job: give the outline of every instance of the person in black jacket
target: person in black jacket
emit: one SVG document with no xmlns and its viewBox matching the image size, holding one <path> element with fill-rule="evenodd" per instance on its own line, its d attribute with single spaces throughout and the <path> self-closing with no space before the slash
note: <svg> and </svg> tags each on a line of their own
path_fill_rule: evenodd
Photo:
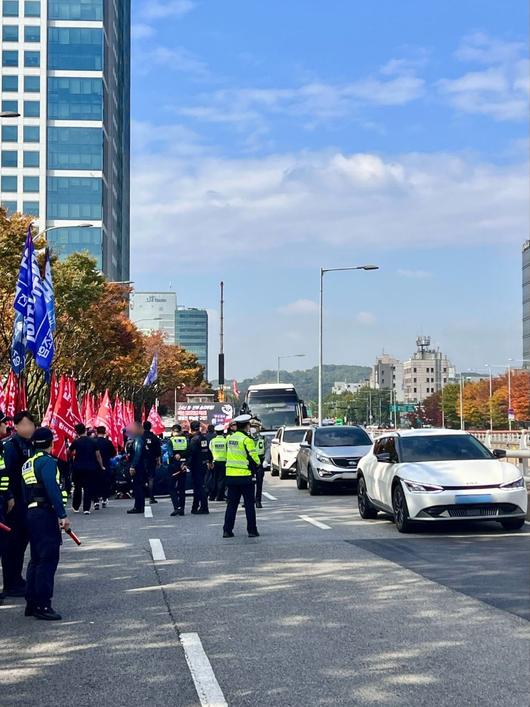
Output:
<svg viewBox="0 0 530 707">
<path fill-rule="evenodd" d="M 101 477 L 101 483 L 98 494 L 102 501 L 102 507 L 105 508 L 112 490 L 112 476 L 111 461 L 117 454 L 116 449 L 111 441 L 107 436 L 105 426 L 99 426 L 95 429 L 97 434 L 95 441 L 97 447 L 100 453 L 104 468 Z"/>
<path fill-rule="evenodd" d="M 152 431 L 152 423 L 148 420 L 143 423 L 144 453 L 144 461 L 150 499 L 150 503 L 158 503 L 154 496 L 154 486 L 156 471 L 161 466 L 161 444 L 159 439 Z"/>
<path fill-rule="evenodd" d="M 201 432 L 199 421 L 192 421 L 190 427 L 192 435 L 189 446 L 187 463 L 192 475 L 193 493 L 192 514 L 209 514 L 206 482 L 208 470 L 213 462 L 213 457 L 209 447 L 209 442 L 207 436 Z"/>
<path fill-rule="evenodd" d="M 4 443 L 4 457 L 7 475 L 9 479 L 8 491 L 5 497 L 9 508 L 6 514 L 6 525 L 12 528 L 8 536 L 5 550 L 2 556 L 2 562 L 4 594 L 11 597 L 25 597 L 26 583 L 22 575 L 25 552 L 29 541 L 26 522 L 27 510 L 24 494 L 24 487 L 22 477 L 22 466 L 33 454 L 33 446 L 31 440 L 36 428 L 34 419 L 28 411 L 21 411 L 14 416 L 15 434 Z"/>
</svg>

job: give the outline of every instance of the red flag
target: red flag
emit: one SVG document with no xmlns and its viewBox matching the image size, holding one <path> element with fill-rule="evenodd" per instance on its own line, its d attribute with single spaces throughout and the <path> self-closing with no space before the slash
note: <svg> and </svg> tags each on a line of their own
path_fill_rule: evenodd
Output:
<svg viewBox="0 0 530 707">
<path fill-rule="evenodd" d="M 7 380 L 5 390 L 5 413 L 7 416 L 12 418 L 15 414 L 17 401 L 18 387 L 18 381 L 13 371 L 10 371 Z"/>
<path fill-rule="evenodd" d="M 232 383 L 232 389 L 235 396 L 239 398 L 240 393 L 238 387 L 237 381 L 234 379 Z"/>
<path fill-rule="evenodd" d="M 6 402 L 5 397 L 4 390 L 1 379 L 0 380 L 0 410 L 5 413 L 5 406 Z"/>
<path fill-rule="evenodd" d="M 104 426 L 109 434 L 112 434 L 112 409 L 108 389 L 107 389 L 102 399 L 96 416 L 94 422 L 94 427 Z"/>
<path fill-rule="evenodd" d="M 28 405 L 27 400 L 27 395 L 25 379 L 18 379 L 18 384 L 16 404 L 16 412 L 19 412 L 23 410 L 27 410 Z"/>
<path fill-rule="evenodd" d="M 50 425 L 53 413 L 57 398 L 58 391 L 58 387 L 55 374 L 53 372 L 50 386 L 50 390 L 49 403 L 46 411 L 42 421 L 42 426 L 50 427 Z"/>
<path fill-rule="evenodd" d="M 54 438 L 53 455 L 59 459 L 66 461 L 67 457 L 67 443 L 73 440 L 75 433 L 74 427 L 79 421 L 72 409 L 72 387 L 67 377 L 63 375 L 60 380 L 58 393 L 56 402 L 50 424 L 50 428 L 54 431 Z"/>
<path fill-rule="evenodd" d="M 147 419 L 152 425 L 152 429 L 153 433 L 157 435 L 162 434 L 165 430 L 165 426 L 162 421 L 160 416 L 154 404 L 148 415 Z"/>
<path fill-rule="evenodd" d="M 77 385 L 75 379 L 71 378 L 68 378 L 68 387 L 71 404 L 71 414 L 74 419 L 76 424 L 83 422 L 79 407 L 77 396 Z"/>
<path fill-rule="evenodd" d="M 142 405 L 141 420 L 142 425 L 146 420 L 147 419 L 146 408 L 144 404 Z"/>
<path fill-rule="evenodd" d="M 126 425 L 124 414 L 124 403 L 116 396 L 114 407 L 114 422 L 115 426 L 116 436 L 117 445 L 115 445 L 117 449 L 123 447 L 124 440 L 123 437 L 123 430 Z"/>
</svg>

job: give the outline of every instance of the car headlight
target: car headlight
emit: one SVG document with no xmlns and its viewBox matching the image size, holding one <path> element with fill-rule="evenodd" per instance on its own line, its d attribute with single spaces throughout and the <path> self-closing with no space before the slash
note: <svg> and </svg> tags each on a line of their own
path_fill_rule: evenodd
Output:
<svg viewBox="0 0 530 707">
<path fill-rule="evenodd" d="M 443 488 L 444 487 L 432 484 L 428 484 L 407 480 L 403 480 L 403 482 L 409 491 L 413 493 L 437 493 L 443 491 Z"/>
<path fill-rule="evenodd" d="M 326 455 L 318 453 L 316 455 L 316 459 L 322 463 L 331 463 L 331 458 Z"/>
<path fill-rule="evenodd" d="M 507 489 L 511 489 L 524 488 L 525 484 L 524 477 L 521 476 L 521 477 L 516 480 L 512 482 L 504 483 L 500 485 L 500 488 Z"/>
</svg>

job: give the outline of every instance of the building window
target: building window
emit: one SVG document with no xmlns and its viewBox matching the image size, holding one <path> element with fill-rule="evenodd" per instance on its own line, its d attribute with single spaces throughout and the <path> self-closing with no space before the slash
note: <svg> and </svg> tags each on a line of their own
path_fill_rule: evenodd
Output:
<svg viewBox="0 0 530 707">
<path fill-rule="evenodd" d="M 19 11 L 19 2 L 16 0 L 3 0 L 3 17 L 18 17 Z"/>
<path fill-rule="evenodd" d="M 2 29 L 2 40 L 5 42 L 18 42 L 19 34 L 19 29 L 17 25 L 4 25 Z"/>
<path fill-rule="evenodd" d="M 38 217 L 39 213 L 39 201 L 23 201 L 23 212 L 24 214 Z"/>
<path fill-rule="evenodd" d="M 18 101 L 16 100 L 3 100 L 1 103 L 2 111 L 5 112 L 13 112 L 17 113 L 18 111 Z"/>
<path fill-rule="evenodd" d="M 102 79 L 65 77 L 49 77 L 48 82 L 48 118 L 52 120 L 102 120 L 103 114 L 103 84 Z"/>
<path fill-rule="evenodd" d="M 2 207 L 11 213 L 15 213 L 17 210 L 17 202 L 15 201 L 3 201 L 2 203 Z"/>
<path fill-rule="evenodd" d="M 76 252 L 87 252 L 96 259 L 97 268 L 102 269 L 102 228 L 94 228 L 86 229 L 74 227 L 66 228 L 55 229 L 49 233 L 48 240 L 55 253 L 60 257 L 64 257 Z"/>
<path fill-rule="evenodd" d="M 36 118 L 40 117 L 40 101 L 24 101 L 24 117 L 32 118 Z"/>
<path fill-rule="evenodd" d="M 47 203 L 48 219 L 87 219 L 102 220 L 102 180 L 98 178 L 80 177 L 48 177 Z"/>
<path fill-rule="evenodd" d="M 5 175 L 1 177 L 1 191 L 6 193 L 13 192 L 17 192 L 17 176 L 9 176 Z"/>
<path fill-rule="evenodd" d="M 103 37 L 101 29 L 81 28 L 50 27 L 48 31 L 48 68 L 52 70 L 59 70 L 100 71 L 103 67 Z"/>
<path fill-rule="evenodd" d="M 28 43 L 36 42 L 40 42 L 40 27 L 31 25 L 24 27 L 24 41 Z"/>
<path fill-rule="evenodd" d="M 413 391 L 415 393 L 417 393 L 417 388 L 414 388 Z"/>
<path fill-rule="evenodd" d="M 416 373 L 417 372 L 417 368 L 413 368 L 413 372 Z"/>
<path fill-rule="evenodd" d="M 39 167 L 40 159 L 40 155 L 38 151 L 24 151 L 23 156 L 23 166 L 28 168 L 32 168 Z"/>
<path fill-rule="evenodd" d="M 75 1 L 69 0 L 49 0 L 49 8 L 48 12 L 49 19 L 56 20 L 103 20 L 103 0 L 79 0 Z"/>
<path fill-rule="evenodd" d="M 38 143 L 40 140 L 40 128 L 37 126 L 24 126 L 23 131 L 23 141 L 26 143 Z"/>
<path fill-rule="evenodd" d="M 2 142 L 18 142 L 18 130 L 17 126 L 12 126 L 2 125 L 1 130 Z"/>
<path fill-rule="evenodd" d="M 40 17 L 40 1 L 32 0 L 26 0 L 24 3 L 24 13 L 26 17 Z"/>
<path fill-rule="evenodd" d="M 23 176 L 23 191 L 29 193 L 35 193 L 39 191 L 39 177 L 29 176 Z"/>
<path fill-rule="evenodd" d="M 18 67 L 18 51 L 14 50 L 3 50 L 2 53 L 2 67 Z"/>
<path fill-rule="evenodd" d="M 40 67 L 40 51 L 24 51 L 24 66 L 28 68 L 36 68 Z"/>
<path fill-rule="evenodd" d="M 67 127 L 57 128 L 51 126 L 48 130 L 48 169 L 80 169 L 101 170 L 103 166 L 103 130 L 98 128 L 87 128 Z"/>
<path fill-rule="evenodd" d="M 18 76 L 14 75 L 3 75 L 2 78 L 2 91 L 7 92 L 18 92 Z"/>
<path fill-rule="evenodd" d="M 40 76 L 24 76 L 24 91 L 29 93 L 32 92 L 40 92 Z"/>
<path fill-rule="evenodd" d="M 10 151 L 12 150 L 2 150 L 1 155 L 1 167 L 18 167 L 18 154 L 16 150 Z"/>
</svg>

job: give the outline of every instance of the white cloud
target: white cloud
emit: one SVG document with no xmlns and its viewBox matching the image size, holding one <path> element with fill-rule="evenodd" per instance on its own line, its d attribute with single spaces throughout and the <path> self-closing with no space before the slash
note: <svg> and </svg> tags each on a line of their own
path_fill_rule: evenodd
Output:
<svg viewBox="0 0 530 707">
<path fill-rule="evenodd" d="M 432 277 L 432 273 L 428 271 L 422 270 L 399 269 L 397 272 L 399 276 L 412 279 L 427 279 Z"/>
<path fill-rule="evenodd" d="M 141 56 L 136 56 L 137 72 L 144 74 L 162 67 L 166 68 L 172 71 L 184 73 L 199 78 L 208 78 L 210 74 L 207 64 L 183 47 L 174 47 L 170 48 L 162 46 L 157 46 L 150 50 L 142 52 Z"/>
<path fill-rule="evenodd" d="M 357 323 L 367 326 L 371 326 L 376 323 L 376 318 L 374 314 L 370 312 L 362 311 L 357 314 L 355 319 Z"/>
<path fill-rule="evenodd" d="M 181 17 L 189 13 L 196 7 L 196 3 L 191 0 L 145 0 L 139 12 L 140 16 L 149 20 L 155 20 L 164 19 L 172 17 Z"/>
<path fill-rule="evenodd" d="M 456 78 L 450 79 L 443 79 L 437 83 L 440 92 L 457 109 L 468 114 L 483 114 L 499 121 L 515 121 L 528 119 L 529 70 L 530 66 L 526 56 L 526 49 L 522 43 L 504 42 L 492 38 L 482 33 L 476 33 L 464 38 L 456 54 L 459 60 L 479 64 L 486 67 L 476 71 L 470 71 Z"/>
<path fill-rule="evenodd" d="M 169 266 L 164 254 L 177 248 L 182 264 L 199 263 L 205 251 L 212 262 L 237 264 L 254 262 L 273 263 L 279 252 L 284 261 L 304 255 L 304 262 L 319 263 L 347 256 L 356 249 L 369 247 L 376 257 L 379 250 L 431 247 L 452 248 L 504 243 L 518 244 L 528 231 L 527 199 L 528 177 L 526 164 L 494 164 L 448 154 L 407 154 L 390 160 L 374 154 L 345 154 L 338 151 L 273 155 L 259 159 L 224 159 L 210 154 L 196 139 L 177 126 L 156 128 L 139 125 L 134 130 L 143 135 L 145 148 L 134 156 L 131 199 L 133 252 L 138 270 L 155 273 Z M 159 247 L 151 248 L 155 236 Z"/>
<path fill-rule="evenodd" d="M 131 36 L 133 40 L 138 40 L 150 38 L 156 33 L 153 27 L 147 24 L 143 23 L 136 23 L 131 26 Z"/>
<path fill-rule="evenodd" d="M 312 300 L 306 299 L 300 299 L 278 308 L 278 312 L 283 315 L 291 316 L 296 315 L 313 315 L 319 311 L 319 307 L 317 303 Z"/>
</svg>

